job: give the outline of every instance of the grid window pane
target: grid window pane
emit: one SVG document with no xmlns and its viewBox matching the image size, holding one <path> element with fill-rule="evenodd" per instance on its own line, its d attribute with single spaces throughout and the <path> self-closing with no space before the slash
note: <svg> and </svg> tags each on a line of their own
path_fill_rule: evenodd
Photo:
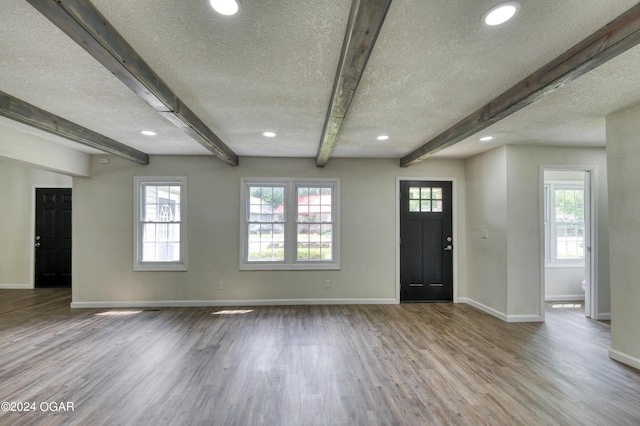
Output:
<svg viewBox="0 0 640 426">
<path fill-rule="evenodd" d="M 339 248 L 334 239 L 338 235 L 337 196 L 338 181 L 328 179 L 304 180 L 276 178 L 272 181 L 257 179 L 253 181 L 243 179 L 243 214 L 245 219 L 241 264 L 240 269 L 338 269 Z"/>
<path fill-rule="evenodd" d="M 142 205 L 140 210 L 142 214 L 142 227 L 141 262 L 175 262 L 180 261 L 181 255 L 180 245 L 181 241 L 181 186 L 169 184 L 142 184 Z"/>
<path fill-rule="evenodd" d="M 442 212 L 442 188 L 438 187 L 409 187 L 409 212 Z"/>
<path fill-rule="evenodd" d="M 584 258 L 584 189 L 555 189 L 555 230 L 556 236 L 555 240 L 556 258 L 560 260 L 576 260 Z"/>
<path fill-rule="evenodd" d="M 332 187 L 322 187 L 300 186 L 296 188 L 296 201 L 297 217 L 296 232 L 297 236 L 296 251 L 296 260 L 301 261 L 333 260 L 333 212 L 332 208 L 333 200 Z"/>
<path fill-rule="evenodd" d="M 285 241 L 284 234 L 284 227 L 280 224 L 266 224 L 249 224 L 248 261 L 266 261 L 271 262 L 284 261 L 284 245 Z"/>
<path fill-rule="evenodd" d="M 286 213 L 284 201 L 284 187 L 268 185 L 264 186 L 252 185 L 249 189 L 248 232 L 248 240 L 247 261 L 274 262 L 283 261 L 285 257 L 285 227 L 283 223 L 286 219 Z"/>
</svg>

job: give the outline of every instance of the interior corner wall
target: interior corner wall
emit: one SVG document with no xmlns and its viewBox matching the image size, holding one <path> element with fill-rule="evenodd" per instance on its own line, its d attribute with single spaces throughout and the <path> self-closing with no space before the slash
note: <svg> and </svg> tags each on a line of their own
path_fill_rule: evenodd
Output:
<svg viewBox="0 0 640 426">
<path fill-rule="evenodd" d="M 35 218 L 33 213 L 34 199 L 34 187 L 50 187 L 71 186 L 72 181 L 70 177 L 42 170 L 17 162 L 0 159 L 0 199 L 4 200 L 0 205 L 0 236 L 0 288 L 33 288 L 33 276 L 34 224 Z"/>
<path fill-rule="evenodd" d="M 501 147 L 465 160 L 467 239 L 467 286 L 460 296 L 487 310 L 503 314 L 507 312 L 507 196 L 507 178 L 506 147 Z"/>
<path fill-rule="evenodd" d="M 101 164 L 96 157 L 92 160 L 90 178 L 74 177 L 73 258 L 73 306 L 159 304 L 276 303 L 394 303 L 397 299 L 397 271 L 396 186 L 398 177 L 451 178 L 456 179 L 456 205 L 464 210 L 464 162 L 457 160 L 427 160 L 408 168 L 401 168 L 395 159 L 350 159 L 332 158 L 324 168 L 317 168 L 313 158 L 263 158 L 241 157 L 239 167 L 230 166 L 211 156 L 151 156 L 149 165 L 143 166 L 115 158 L 108 164 Z M 239 271 L 241 177 L 339 178 L 341 187 L 341 269 L 336 271 Z M 188 176 L 187 210 L 188 272 L 133 272 L 133 177 L 138 176 Z M 465 233 L 464 214 L 458 214 L 457 230 L 463 242 Z M 458 244 L 458 264 L 465 265 L 464 244 Z M 458 281 L 464 280 L 464 268 L 459 268 Z M 325 288 L 325 280 L 331 280 L 331 288 Z M 223 282 L 223 290 L 217 290 L 217 282 Z"/>
<path fill-rule="evenodd" d="M 542 223 L 541 216 L 541 166 L 595 167 L 594 179 L 596 184 L 597 222 L 594 227 L 597 241 L 598 259 L 597 270 L 599 302 L 595 312 L 608 314 L 610 310 L 608 209 L 606 149 L 602 148 L 580 148 L 518 145 L 507 147 L 508 205 L 508 268 L 509 294 L 508 315 L 534 316 L 540 314 L 542 299 L 541 277 L 543 261 L 541 247 Z"/>
<path fill-rule="evenodd" d="M 640 340 L 637 333 L 640 328 L 640 286 L 637 281 L 640 276 L 640 263 L 637 258 L 640 245 L 640 228 L 638 224 L 638 213 L 640 209 L 640 197 L 638 197 L 638 183 L 640 179 L 640 168 L 637 163 L 640 158 L 640 105 L 608 116 L 606 120 L 607 148 L 607 160 L 609 172 L 609 200 L 611 207 L 609 224 L 611 244 L 611 339 L 611 357 L 640 369 Z"/>
<path fill-rule="evenodd" d="M 540 169 L 542 165 L 583 166 L 596 168 L 598 222 L 596 227 L 598 242 L 598 273 L 600 302 L 597 312 L 609 313 L 609 268 L 607 176 L 606 152 L 604 148 L 567 148 L 540 146 L 506 146 L 480 154 L 465 161 L 467 236 L 467 286 L 462 297 L 501 318 L 511 321 L 536 321 L 541 319 L 542 288 L 541 221 L 540 217 L 541 207 Z"/>
</svg>

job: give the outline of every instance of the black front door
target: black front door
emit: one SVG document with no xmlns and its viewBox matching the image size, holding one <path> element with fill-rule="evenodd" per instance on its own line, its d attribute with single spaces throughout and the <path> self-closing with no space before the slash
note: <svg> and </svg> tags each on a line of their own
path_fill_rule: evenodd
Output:
<svg viewBox="0 0 640 426">
<path fill-rule="evenodd" d="M 72 194 L 70 188 L 36 188 L 35 241 L 35 287 L 71 287 L 71 230 Z"/>
<path fill-rule="evenodd" d="M 452 181 L 400 181 L 401 196 L 400 207 L 400 235 L 401 239 L 400 258 L 400 277 L 401 287 L 400 298 L 401 302 L 453 301 L 453 249 L 452 218 Z"/>
</svg>

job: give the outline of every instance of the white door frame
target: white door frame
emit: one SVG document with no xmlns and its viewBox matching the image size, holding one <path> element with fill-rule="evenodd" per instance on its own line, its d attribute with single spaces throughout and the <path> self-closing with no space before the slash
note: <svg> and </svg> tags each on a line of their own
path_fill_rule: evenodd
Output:
<svg viewBox="0 0 640 426">
<path fill-rule="evenodd" d="M 398 176 L 396 179 L 396 201 L 395 205 L 396 225 L 396 303 L 400 304 L 400 211 L 400 185 L 401 181 L 448 181 L 452 183 L 452 215 L 453 249 L 453 302 L 457 304 L 458 300 L 458 248 L 461 244 L 461 239 L 457 227 L 457 179 L 454 177 L 431 177 L 427 176 L 413 177 Z"/>
<path fill-rule="evenodd" d="M 598 302 L 599 298 L 598 291 L 598 234 L 595 227 L 598 222 L 597 202 L 598 198 L 597 187 L 598 178 L 596 166 L 570 165 L 541 165 L 539 182 L 540 212 L 540 278 L 541 317 L 544 322 L 545 306 L 545 264 L 544 199 L 545 171 L 577 171 L 585 173 L 585 199 L 590 204 L 585 218 L 588 222 L 585 231 L 586 252 L 589 256 L 585 256 L 585 273 L 589 287 L 590 300 L 587 315 L 593 319 L 598 319 Z"/>
</svg>

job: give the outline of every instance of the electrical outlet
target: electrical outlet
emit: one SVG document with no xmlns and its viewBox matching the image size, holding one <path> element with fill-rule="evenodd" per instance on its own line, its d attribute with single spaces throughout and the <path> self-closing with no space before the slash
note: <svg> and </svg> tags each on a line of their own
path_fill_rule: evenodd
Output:
<svg viewBox="0 0 640 426">
<path fill-rule="evenodd" d="M 219 281 L 218 284 L 218 290 L 223 290 L 224 286 L 222 281 Z"/>
<path fill-rule="evenodd" d="M 329 280 L 325 280 L 325 288 L 330 288 L 331 286 L 331 281 Z"/>
</svg>

